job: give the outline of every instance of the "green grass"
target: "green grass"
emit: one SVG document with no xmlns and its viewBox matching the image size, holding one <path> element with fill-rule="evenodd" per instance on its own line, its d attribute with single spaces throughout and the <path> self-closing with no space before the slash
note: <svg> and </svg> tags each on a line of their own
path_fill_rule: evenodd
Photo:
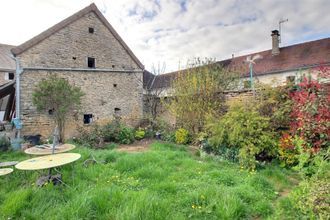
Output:
<svg viewBox="0 0 330 220">
<path fill-rule="evenodd" d="M 286 207 L 288 202 L 284 199 L 279 199 L 280 191 L 289 189 L 293 187 L 292 180 L 293 173 L 275 166 L 268 166 L 254 174 L 241 170 L 238 165 L 208 157 L 203 159 L 195 157 L 183 147 L 164 143 L 154 143 L 149 151 L 141 153 L 120 153 L 114 150 L 93 150 L 81 147 L 74 150 L 82 155 L 81 159 L 75 163 L 74 169 L 70 166 L 64 166 L 61 171 L 64 180 L 69 186 L 54 186 L 50 184 L 41 188 L 34 186 L 35 181 L 40 174 L 33 172 L 24 172 L 16 170 L 13 174 L 0 178 L 0 219 L 106 219 L 199 219 L 270 219 L 274 218 L 283 219 L 291 219 L 287 212 L 277 211 L 277 207 Z M 29 157 L 21 153 L 12 152 L 0 154 L 0 161 L 9 160 L 22 160 Z M 83 163 L 91 154 L 99 161 L 105 162 L 84 167 Z M 296 213 L 290 213 L 293 217 Z"/>
</svg>

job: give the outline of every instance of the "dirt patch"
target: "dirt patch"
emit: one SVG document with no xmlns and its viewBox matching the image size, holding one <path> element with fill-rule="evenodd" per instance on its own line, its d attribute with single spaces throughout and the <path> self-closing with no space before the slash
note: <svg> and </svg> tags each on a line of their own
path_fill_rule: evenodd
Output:
<svg viewBox="0 0 330 220">
<path fill-rule="evenodd" d="M 131 153 L 144 152 L 148 150 L 149 150 L 150 145 L 154 142 L 154 140 L 146 139 L 147 140 L 136 141 L 132 144 L 128 145 L 120 145 L 117 149 L 117 151 L 122 152 L 127 152 Z"/>
</svg>

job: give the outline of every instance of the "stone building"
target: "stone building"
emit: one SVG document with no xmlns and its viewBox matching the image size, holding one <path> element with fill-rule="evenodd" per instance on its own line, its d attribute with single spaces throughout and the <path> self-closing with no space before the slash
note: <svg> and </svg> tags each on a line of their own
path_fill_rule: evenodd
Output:
<svg viewBox="0 0 330 220">
<path fill-rule="evenodd" d="M 322 66 L 326 66 L 330 67 L 330 38 L 326 38 L 318 40 L 282 47 L 279 46 L 279 34 L 276 30 L 272 31 L 271 38 L 272 47 L 270 50 L 262 51 L 232 58 L 215 62 L 224 68 L 240 73 L 240 78 L 238 88 L 234 90 L 225 92 L 227 99 L 243 99 L 253 94 L 250 87 L 249 67 L 246 61 L 258 55 L 262 58 L 257 60 L 256 59 L 253 69 L 253 74 L 254 82 L 258 82 L 275 86 L 280 86 L 285 84 L 289 81 L 297 81 L 300 75 L 308 73 L 313 69 Z M 184 74 L 190 72 L 185 69 L 164 74 L 155 77 L 152 81 L 151 89 L 155 91 L 162 91 L 159 97 L 167 98 L 172 96 L 172 83 L 179 74 Z M 172 124 L 175 124 L 175 118 L 167 110 L 160 108 L 159 116 Z M 329 83 L 330 79 L 328 79 L 327 83 Z"/>
<path fill-rule="evenodd" d="M 66 130 L 66 137 L 70 137 L 76 134 L 76 125 L 88 126 L 91 122 L 112 119 L 114 114 L 120 114 L 123 119 L 127 119 L 131 122 L 142 117 L 143 113 L 143 107 L 142 103 L 143 89 L 142 80 L 144 67 L 141 63 L 94 4 L 87 7 L 24 43 L 10 50 L 18 60 L 23 71 L 21 75 L 21 117 L 23 124 L 22 135 L 35 134 L 41 134 L 44 138 L 49 136 L 54 128 L 51 108 L 42 112 L 38 112 L 32 103 L 32 94 L 35 87 L 41 80 L 53 75 L 66 79 L 72 84 L 81 88 L 85 95 L 82 100 L 82 108 L 70 118 Z"/>
<path fill-rule="evenodd" d="M 272 32 L 272 49 L 236 57 L 215 62 L 223 67 L 240 73 L 241 75 L 239 88 L 236 88 L 240 94 L 244 89 L 249 90 L 249 79 L 249 67 L 247 61 L 248 57 L 252 58 L 257 55 L 261 55 L 261 59 L 256 60 L 253 69 L 253 76 L 255 81 L 276 86 L 284 85 L 288 81 L 296 80 L 299 73 L 306 73 L 313 69 L 323 65 L 324 66 L 330 66 L 330 38 L 326 38 L 279 48 L 279 34 L 276 30 Z M 171 83 L 179 73 L 185 73 L 185 69 L 182 70 L 168 73 L 156 77 L 152 86 L 155 89 L 163 88 L 164 90 L 163 96 L 168 96 L 171 92 Z"/>
<path fill-rule="evenodd" d="M 15 46 L 13 46 L 4 44 L 0 44 L 0 86 L 6 83 L 13 81 L 15 77 L 15 62 L 11 57 L 12 55 L 10 50 Z"/>
</svg>

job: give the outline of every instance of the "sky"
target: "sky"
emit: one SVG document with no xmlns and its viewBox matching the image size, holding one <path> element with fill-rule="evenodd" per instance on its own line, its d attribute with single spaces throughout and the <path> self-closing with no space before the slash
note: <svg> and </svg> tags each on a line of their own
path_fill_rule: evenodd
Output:
<svg viewBox="0 0 330 220">
<path fill-rule="evenodd" d="M 278 29 L 280 20 L 289 19 L 282 24 L 281 39 L 281 47 L 298 43 L 330 37 L 330 0 L 324 0 L 94 0 L 0 0 L 0 43 L 15 45 L 19 45 L 83 8 L 94 2 L 100 10 L 135 54 L 148 70 L 159 73 L 169 72 L 184 68 L 189 61 L 197 57 L 221 60 L 254 52 L 271 49 L 271 30 Z"/>
</svg>

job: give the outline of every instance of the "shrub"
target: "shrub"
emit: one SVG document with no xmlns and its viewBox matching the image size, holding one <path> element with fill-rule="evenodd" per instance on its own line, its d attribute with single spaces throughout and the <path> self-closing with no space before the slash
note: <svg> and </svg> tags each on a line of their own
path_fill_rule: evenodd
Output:
<svg viewBox="0 0 330 220">
<path fill-rule="evenodd" d="M 161 135 L 163 141 L 170 142 L 171 142 L 175 143 L 176 141 L 175 132 L 173 131 L 164 131 L 166 132 L 162 133 L 162 137 Z"/>
<path fill-rule="evenodd" d="M 135 136 L 134 134 L 135 138 L 135 139 L 140 140 L 144 138 L 146 133 L 143 129 L 140 128 L 135 131 Z"/>
<path fill-rule="evenodd" d="M 121 127 L 117 140 L 118 138 L 118 142 L 122 144 L 129 144 L 133 142 L 134 140 L 134 133 L 133 129 L 128 127 L 122 126 Z"/>
<path fill-rule="evenodd" d="M 100 148 L 104 147 L 104 139 L 102 127 L 96 124 L 92 125 L 87 128 L 81 126 L 77 128 L 77 129 L 80 134 L 80 136 L 73 141 L 77 142 L 79 144 L 89 147 L 94 148 Z"/>
<path fill-rule="evenodd" d="M 299 149 L 298 151 L 299 146 L 302 146 L 304 141 L 297 136 L 292 137 L 290 134 L 284 133 L 279 142 L 279 149 L 278 147 L 279 158 L 281 162 L 281 166 L 284 167 L 291 167 L 297 165 L 298 161 Z"/>
<path fill-rule="evenodd" d="M 316 80 L 314 80 L 310 77 L 303 77 L 302 81 L 298 85 L 297 90 L 291 93 L 291 98 L 294 104 L 292 109 L 291 116 L 293 119 L 290 125 L 292 135 L 298 135 L 307 142 L 314 152 L 318 151 L 322 148 L 327 148 L 330 144 L 329 140 L 330 134 L 329 124 L 330 118 L 330 113 L 329 96 L 325 88 Z"/>
<path fill-rule="evenodd" d="M 182 128 L 178 129 L 175 133 L 175 142 L 178 144 L 187 144 L 189 141 L 189 132 L 185 129 Z"/>
<path fill-rule="evenodd" d="M 115 120 L 108 123 L 103 127 L 103 131 L 104 140 L 108 142 L 118 142 L 118 139 L 120 131 L 122 126 L 119 121 Z"/>
<path fill-rule="evenodd" d="M 217 122 L 209 124 L 211 135 L 209 140 L 216 152 L 222 152 L 218 149 L 225 148 L 237 148 L 240 154 L 238 155 L 241 166 L 253 171 L 257 164 L 256 156 L 262 154 L 272 158 L 275 154 L 274 146 L 276 146 L 274 139 L 274 134 L 269 129 L 269 119 L 261 116 L 256 109 L 248 105 L 236 104 L 231 107 L 228 113 L 219 120 L 214 120 Z"/>
<path fill-rule="evenodd" d="M 307 216 L 312 219 L 326 219 L 330 219 L 330 201 L 329 197 L 330 181 L 323 179 L 319 180 L 309 181 L 304 181 L 300 184 L 298 188 L 293 191 L 291 198 L 295 207 Z"/>
<path fill-rule="evenodd" d="M 9 149 L 11 145 L 10 141 L 9 141 L 8 137 L 4 136 L 0 137 L 0 151 L 5 151 Z"/>
</svg>

